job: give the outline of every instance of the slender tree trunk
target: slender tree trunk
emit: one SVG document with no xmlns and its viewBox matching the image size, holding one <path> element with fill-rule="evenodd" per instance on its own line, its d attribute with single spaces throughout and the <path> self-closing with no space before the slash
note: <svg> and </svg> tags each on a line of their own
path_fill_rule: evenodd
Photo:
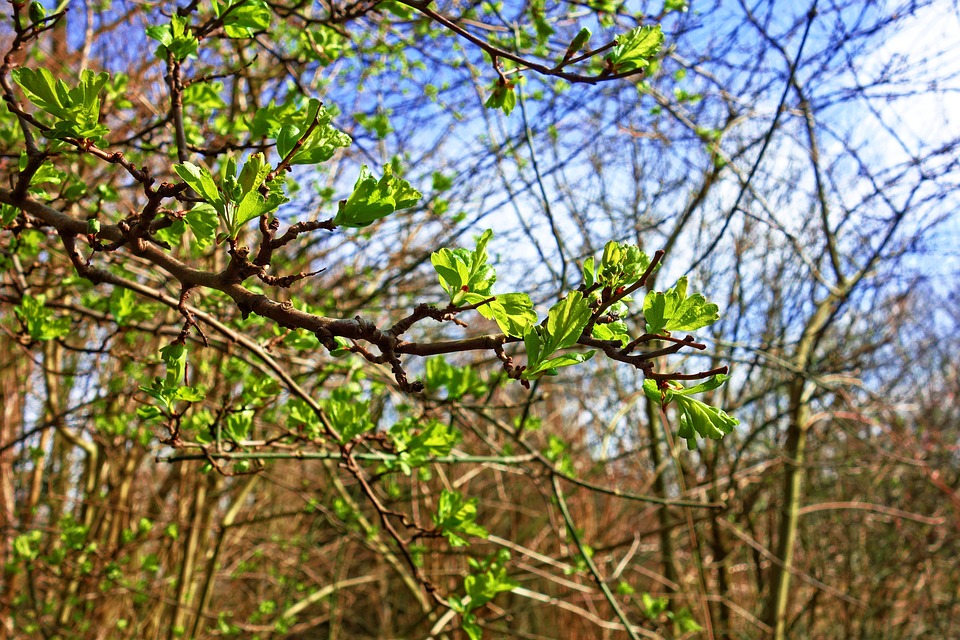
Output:
<svg viewBox="0 0 960 640">
<path fill-rule="evenodd" d="M 810 413 L 809 401 L 815 387 L 808 379 L 806 372 L 813 359 L 817 338 L 829 321 L 839 296 L 831 295 L 819 304 L 807 324 L 798 345 L 793 359 L 795 376 L 789 387 L 789 420 L 784 455 L 786 465 L 783 484 L 783 499 L 779 517 L 776 559 L 771 571 L 770 594 L 765 608 L 764 621 L 771 627 L 773 640 L 785 640 L 785 635 L 792 573 L 794 569 L 794 552 L 803 488 L 802 484 Z"/>
<path fill-rule="evenodd" d="M 726 514 L 714 516 L 711 522 L 711 550 L 716 568 L 717 591 L 720 595 L 725 597 L 729 594 L 730 584 L 726 559 L 728 554 L 724 535 L 718 519 L 725 518 Z M 713 485 L 708 494 L 710 500 L 716 502 L 721 500 L 721 492 L 717 483 L 719 476 L 718 472 L 720 453 L 720 448 L 718 444 L 708 444 L 712 454 L 708 458 L 708 478 Z M 728 638 L 732 625 L 729 608 L 722 602 L 717 602 L 712 616 L 720 622 L 715 630 L 715 637 L 721 639 Z"/>
<path fill-rule="evenodd" d="M 661 437 L 659 407 L 648 398 L 644 398 L 647 417 L 647 426 L 650 449 L 651 462 L 655 472 L 654 483 L 654 495 L 666 497 L 666 484 L 664 478 L 663 460 L 660 449 Z M 666 507 L 657 510 L 660 533 L 660 543 L 664 577 L 672 583 L 679 586 L 679 578 L 676 567 L 674 548 L 671 535 L 674 523 L 670 520 L 669 511 Z"/>
<path fill-rule="evenodd" d="M 782 502 L 775 555 L 778 560 L 772 567 L 771 592 L 765 619 L 772 629 L 774 640 L 782 640 L 785 635 L 791 576 L 803 489 L 802 485 L 808 429 L 809 408 L 803 397 L 805 384 L 802 378 L 791 384 L 790 418 L 784 455 L 786 463 Z"/>
</svg>

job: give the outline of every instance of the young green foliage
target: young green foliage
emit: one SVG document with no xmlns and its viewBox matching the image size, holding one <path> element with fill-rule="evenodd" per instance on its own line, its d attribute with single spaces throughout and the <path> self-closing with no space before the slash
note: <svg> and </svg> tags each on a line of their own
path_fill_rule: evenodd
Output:
<svg viewBox="0 0 960 640">
<path fill-rule="evenodd" d="M 488 534 L 484 528 L 476 523 L 477 511 L 477 498 L 465 500 L 461 493 L 443 489 L 438 500 L 437 510 L 433 517 L 433 522 L 446 538 L 452 547 L 468 546 L 468 541 L 464 538 L 469 536 L 486 538 Z"/>
<path fill-rule="evenodd" d="M 428 390 L 435 391 L 443 387 L 447 390 L 447 400 L 458 400 L 465 395 L 481 396 L 487 392 L 488 388 L 483 382 L 474 367 L 459 367 L 451 365 L 441 356 L 427 359 L 425 366 L 424 384 Z"/>
<path fill-rule="evenodd" d="M 611 322 L 597 323 L 593 326 L 592 337 L 601 340 L 615 341 L 619 342 L 621 346 L 625 346 L 631 339 L 627 325 L 623 320 L 618 320 Z M 622 317 L 626 315 L 629 310 L 626 304 L 618 302 L 611 305 L 608 309 L 608 314 L 618 317 Z"/>
<path fill-rule="evenodd" d="M 45 158 L 43 162 L 40 166 L 32 175 L 30 182 L 29 192 L 41 198 L 48 199 L 55 197 L 48 193 L 46 188 L 39 185 L 61 185 L 71 180 L 72 177 L 65 172 L 59 170 L 50 162 Z M 30 159 L 26 152 L 21 152 L 18 169 L 21 172 L 25 171 L 30 163 Z"/>
<path fill-rule="evenodd" d="M 497 81 L 493 86 L 491 93 L 484 106 L 489 109 L 501 109 L 505 115 L 509 115 L 515 107 L 517 102 L 517 97 L 512 83 Z"/>
<path fill-rule="evenodd" d="M 173 166 L 176 173 L 211 206 L 225 226 L 229 237 L 236 238 L 242 229 L 249 221 L 275 209 L 288 200 L 281 190 L 280 185 L 274 182 L 264 186 L 264 181 L 270 171 L 270 166 L 265 163 L 263 154 L 257 153 L 250 156 L 238 176 L 236 172 L 236 161 L 231 156 L 223 166 L 220 188 L 207 168 L 187 162 Z M 202 209 L 195 216 L 187 216 L 187 222 L 202 243 L 208 240 L 211 233 L 209 210 Z M 261 192 L 261 187 L 265 187 L 266 195 Z"/>
<path fill-rule="evenodd" d="M 472 572 L 464 578 L 464 590 L 467 597 L 450 596 L 450 608 L 461 615 L 463 629 L 471 640 L 480 640 L 482 636 L 482 628 L 477 624 L 474 612 L 490 602 L 500 593 L 509 592 L 520 586 L 518 582 L 509 577 L 505 564 L 511 559 L 508 551 L 502 549 L 484 561 L 469 557 L 468 562 Z"/>
<path fill-rule="evenodd" d="M 32 340 L 45 341 L 56 339 L 70 334 L 70 317 L 55 317 L 53 309 L 45 307 L 46 296 L 42 294 L 34 296 L 25 293 L 20 304 L 13 308 L 15 313 L 25 327 Z"/>
<path fill-rule="evenodd" d="M 461 433 L 454 427 L 435 420 L 429 421 L 426 425 L 422 425 L 412 418 L 407 417 L 390 427 L 389 434 L 397 454 L 397 461 L 384 465 L 388 468 L 398 467 L 404 474 L 409 476 L 412 470 L 427 463 L 431 458 L 448 455 L 461 438 Z"/>
<path fill-rule="evenodd" d="M 589 271 L 591 281 L 587 286 L 592 285 L 594 278 L 603 285 L 614 290 L 620 287 L 628 287 L 634 284 L 643 276 L 650 264 L 650 260 L 646 253 L 635 245 L 610 241 L 605 245 L 599 268 L 594 272 L 592 268 L 594 263 L 592 256 L 584 262 L 584 271 L 585 281 Z"/>
<path fill-rule="evenodd" d="M 287 158 L 291 151 L 297 150 L 288 163 L 292 165 L 321 163 L 331 159 L 338 149 L 348 147 L 352 141 L 349 136 L 330 125 L 334 114 L 324 108 L 319 100 L 312 98 L 308 102 L 306 108 L 286 115 L 283 119 L 277 121 L 280 125 L 279 130 L 271 132 L 277 139 L 277 151 L 281 158 Z M 314 129 L 306 138 L 302 137 L 313 125 Z M 300 147 L 296 148 L 299 141 Z"/>
<path fill-rule="evenodd" d="M 156 49 L 155 56 L 164 61 L 169 53 L 176 61 L 181 61 L 190 56 L 196 56 L 199 44 L 198 40 L 188 29 L 188 18 L 174 13 L 169 24 L 150 26 L 146 28 L 147 36 L 162 43 Z"/>
<path fill-rule="evenodd" d="M 680 426 L 678 432 L 679 437 L 686 439 L 688 448 L 692 450 L 696 448 L 697 437 L 718 440 L 732 431 L 740 421 L 717 408 L 690 396 L 713 390 L 721 386 L 730 376 L 720 374 L 713 377 L 693 387 L 686 388 L 678 384 L 671 384 L 665 388 L 659 388 L 656 381 L 648 379 L 644 381 L 643 389 L 648 398 L 664 406 L 675 400 L 680 411 Z"/>
<path fill-rule="evenodd" d="M 654 26 L 639 26 L 616 38 L 617 44 L 611 53 L 607 55 L 605 59 L 610 65 L 614 73 L 623 73 L 646 68 L 660 51 L 664 37 L 660 25 Z"/>
<path fill-rule="evenodd" d="M 714 323 L 719 317 L 719 308 L 716 304 L 707 302 L 702 294 L 687 295 L 687 277 L 680 278 L 674 287 L 665 292 L 649 292 L 644 299 L 643 314 L 646 320 L 648 333 L 655 333 L 677 331 L 693 331 Z"/>
<path fill-rule="evenodd" d="M 157 376 L 149 387 L 141 386 L 139 389 L 156 400 L 157 404 L 141 406 L 136 412 L 141 418 L 149 420 L 172 415 L 176 410 L 177 402 L 184 401 L 193 403 L 202 401 L 205 397 L 206 393 L 202 387 L 193 387 L 184 384 L 186 371 L 186 348 L 184 343 L 176 341 L 160 349 L 162 360 L 166 366 L 166 375 L 162 378 Z"/>
<path fill-rule="evenodd" d="M 532 302 L 526 293 L 493 294 L 493 286 L 496 280 L 495 270 L 487 262 L 488 256 L 486 248 L 493 235 L 493 231 L 488 229 L 478 238 L 474 251 L 464 248 L 452 249 L 441 249 L 431 255 L 431 261 L 438 274 L 440 284 L 448 294 L 452 305 L 461 306 L 490 300 L 476 309 L 483 317 L 494 320 L 505 334 L 515 337 L 522 337 L 528 328 L 536 322 L 537 318 Z"/>
<path fill-rule="evenodd" d="M 394 176 L 392 166 L 388 164 L 384 167 L 384 176 L 378 180 L 369 171 L 366 165 L 362 165 L 360 174 L 351 195 L 345 200 L 340 201 L 338 211 L 333 221 L 337 226 L 356 228 L 364 227 L 398 210 L 415 206 L 423 196 L 406 181 Z"/>
<path fill-rule="evenodd" d="M 273 15 L 268 4 L 263 0 L 228 0 L 224 2 L 213 0 L 214 13 L 218 18 L 222 16 L 225 34 L 230 38 L 245 38 L 252 37 L 255 33 L 269 29 Z"/>
<path fill-rule="evenodd" d="M 564 54 L 563 59 L 564 62 L 571 58 L 587 45 L 592 35 L 590 29 L 583 26 L 571 42 Z"/>
<path fill-rule="evenodd" d="M 451 304 L 457 306 L 468 304 L 466 298 L 469 293 L 490 297 L 496 277 L 493 267 L 487 264 L 487 253 L 486 248 L 493 235 L 493 231 L 489 229 L 480 234 L 473 251 L 464 248 L 452 249 L 441 249 L 431 254 L 431 261 L 439 276 L 440 284 L 449 295 Z"/>
<path fill-rule="evenodd" d="M 110 131 L 107 127 L 99 124 L 101 102 L 99 94 L 110 77 L 106 72 L 97 73 L 89 70 L 81 71 L 79 84 L 71 89 L 61 80 L 55 79 L 47 69 L 41 68 L 34 70 L 22 67 L 12 70 L 11 75 L 33 104 L 56 118 L 53 129 L 46 134 L 49 138 L 61 139 L 67 137 L 98 140 Z"/>
<path fill-rule="evenodd" d="M 369 431 L 375 427 L 369 413 L 370 402 L 361 400 L 357 391 L 353 386 L 339 387 L 331 391 L 330 396 L 321 402 L 333 428 L 340 433 L 343 443 L 347 442 L 360 435 Z"/>
<path fill-rule="evenodd" d="M 580 363 L 592 357 L 594 351 L 583 353 L 568 353 L 555 357 L 551 357 L 556 351 L 576 345 L 591 315 L 591 308 L 588 300 L 583 298 L 582 292 L 573 291 L 549 310 L 546 325 L 533 325 L 528 328 L 523 337 L 528 359 L 527 368 L 523 371 L 522 378 L 528 380 L 534 380 L 545 374 L 554 375 L 558 368 Z"/>
</svg>

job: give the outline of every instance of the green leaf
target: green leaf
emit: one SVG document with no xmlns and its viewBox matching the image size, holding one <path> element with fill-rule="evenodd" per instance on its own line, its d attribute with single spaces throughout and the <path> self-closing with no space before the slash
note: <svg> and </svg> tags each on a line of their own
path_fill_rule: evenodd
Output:
<svg viewBox="0 0 960 640">
<path fill-rule="evenodd" d="M 118 326 L 125 326 L 133 317 L 136 314 L 138 307 L 136 294 L 127 288 L 117 287 L 112 290 L 109 300 L 109 309 Z"/>
<path fill-rule="evenodd" d="M 207 168 L 195 165 L 189 162 L 174 165 L 174 170 L 187 184 L 210 204 L 222 206 L 224 201 L 222 196 L 219 191 L 211 173 Z"/>
<path fill-rule="evenodd" d="M 591 315 L 590 302 L 578 291 L 573 291 L 549 310 L 547 320 L 544 326 L 530 326 L 524 335 L 524 341 L 527 352 L 528 364 L 521 377 L 528 380 L 536 379 L 546 373 L 552 374 L 554 369 L 579 363 L 589 359 L 593 353 L 581 354 L 569 354 L 555 358 L 550 357 L 558 350 L 571 347 L 577 343 Z"/>
<path fill-rule="evenodd" d="M 626 324 L 620 320 L 612 323 L 597 324 L 593 326 L 592 337 L 601 340 L 619 341 L 621 347 L 625 346 L 631 339 Z"/>
<path fill-rule="evenodd" d="M 595 260 L 593 256 L 590 256 L 584 260 L 582 269 L 583 281 L 583 285 L 586 289 L 592 287 L 596 281 L 596 275 Z"/>
<path fill-rule="evenodd" d="M 201 203 L 194 206 L 194 208 L 185 214 L 184 219 L 195 236 L 197 248 L 203 249 L 213 243 L 219 223 L 217 211 L 212 205 L 205 203 Z"/>
<path fill-rule="evenodd" d="M 310 99 L 306 108 L 299 111 L 292 117 L 282 122 L 281 128 L 284 138 L 282 150 L 278 139 L 278 152 L 284 159 L 301 137 L 301 132 L 306 132 L 316 119 L 317 123 L 312 132 L 303 141 L 300 148 L 291 160 L 290 164 L 317 164 L 330 160 L 339 148 L 348 147 L 352 141 L 349 136 L 330 125 L 333 115 L 323 107 L 319 100 Z"/>
<path fill-rule="evenodd" d="M 277 152 L 281 158 L 286 158 L 289 153 L 293 150 L 300 136 L 300 127 L 294 124 L 289 123 L 282 125 L 277 135 Z"/>
<path fill-rule="evenodd" d="M 22 560 L 35 560 L 39 555 L 40 550 L 39 547 L 43 533 L 39 530 L 33 530 L 26 533 L 19 535 L 14 539 L 13 548 L 15 558 Z"/>
<path fill-rule="evenodd" d="M 373 115 L 369 115 L 362 113 L 358 113 L 354 115 L 354 119 L 365 129 L 375 134 L 378 140 L 383 140 L 394 130 L 390 123 L 389 115 L 393 111 L 388 109 L 386 112 L 377 113 Z"/>
<path fill-rule="evenodd" d="M 666 610 L 669 604 L 669 600 L 666 598 L 654 598 L 648 593 L 644 593 L 640 595 L 644 613 L 649 619 L 654 619 Z"/>
<path fill-rule="evenodd" d="M 647 67 L 659 52 L 664 39 L 661 27 L 657 26 L 643 26 L 637 27 L 616 38 L 617 45 L 610 54 L 605 57 L 610 64 L 614 73 L 623 73 Z"/>
<path fill-rule="evenodd" d="M 162 59 L 166 58 L 168 51 L 176 60 L 181 61 L 190 56 L 195 56 L 199 43 L 196 37 L 192 35 L 188 27 L 188 18 L 173 13 L 170 24 L 150 26 L 146 28 L 146 35 L 161 43 L 155 53 L 156 57 Z"/>
<path fill-rule="evenodd" d="M 57 117 L 64 118 L 70 118 L 69 108 L 61 102 L 61 98 L 55 89 L 57 82 L 46 68 L 40 68 L 36 70 L 22 67 L 14 70 L 10 73 L 19 86 L 23 89 L 28 100 L 38 107 Z"/>
<path fill-rule="evenodd" d="M 502 83 L 498 80 L 495 84 L 490 96 L 484 104 L 485 107 L 491 109 L 502 109 L 505 115 L 509 115 L 515 107 L 517 98 L 514 89 L 513 83 Z"/>
<path fill-rule="evenodd" d="M 31 102 L 57 119 L 53 128 L 47 135 L 52 138 L 74 137 L 79 138 L 96 139 L 101 137 L 109 131 L 105 126 L 99 124 L 100 108 L 101 103 L 99 95 L 110 76 L 104 72 L 98 73 L 88 70 L 81 70 L 79 84 L 71 89 L 61 80 L 55 80 L 48 70 L 41 68 L 35 71 L 27 68 L 17 68 L 10 73 Z"/>
<path fill-rule="evenodd" d="M 268 5 L 262 0 L 239 0 L 241 1 L 223 3 L 215 2 L 215 7 L 219 7 L 218 16 L 226 14 L 223 21 L 226 35 L 231 38 L 251 37 L 257 31 L 264 31 L 270 28 L 272 13 Z"/>
<path fill-rule="evenodd" d="M 333 390 L 328 398 L 324 400 L 322 404 L 330 420 L 331 425 L 340 433 L 343 442 L 345 443 L 375 427 L 369 416 L 369 401 L 364 402 L 360 400 L 354 390 L 348 387 L 342 387 Z"/>
<path fill-rule="evenodd" d="M 461 433 L 453 426 L 434 420 L 423 426 L 412 418 L 405 418 L 397 423 L 390 429 L 389 434 L 399 456 L 399 463 L 386 464 L 387 468 L 397 468 L 399 465 L 406 475 L 410 475 L 410 470 L 426 464 L 431 458 L 448 455 L 461 438 Z"/>
<path fill-rule="evenodd" d="M 687 295 L 687 277 L 680 278 L 674 287 L 665 292 L 648 292 L 644 301 L 643 313 L 646 320 L 648 333 L 658 333 L 662 331 L 693 331 L 714 323 L 719 317 L 719 307 L 713 303 L 707 302 L 702 294 Z"/>
<path fill-rule="evenodd" d="M 509 293 L 507 294 L 497 294 L 492 301 L 477 308 L 478 312 L 484 317 L 495 320 L 503 333 L 509 336 L 521 338 L 530 326 L 534 325 L 538 319 L 533 307 L 533 303 L 528 294 L 522 293 Z M 465 296 L 465 302 L 472 304 L 479 299 L 486 299 L 486 296 L 473 293 Z"/>
<path fill-rule="evenodd" d="M 676 612 L 668 612 L 667 615 L 673 622 L 679 634 L 695 633 L 703 630 L 702 627 L 698 624 L 688 608 L 685 607 Z"/>
<path fill-rule="evenodd" d="M 497 566 L 483 572 L 469 575 L 464 579 L 464 589 L 471 599 L 469 606 L 471 610 L 480 608 L 490 602 L 501 592 L 509 592 L 521 585 L 508 576 L 504 567 Z"/>
<path fill-rule="evenodd" d="M 32 23 L 38 23 L 46 17 L 46 9 L 43 4 L 35 0 L 29 4 L 28 15 Z"/>
<path fill-rule="evenodd" d="M 474 304 L 492 296 L 492 287 L 496 280 L 495 270 L 486 262 L 488 257 L 486 247 L 493 235 L 492 230 L 488 229 L 479 236 L 474 251 L 462 248 L 452 250 L 441 249 L 431 255 L 431 261 L 439 276 L 440 284 L 448 294 L 453 305 Z M 507 300 L 514 305 L 522 305 L 523 301 L 519 299 Z"/>
<path fill-rule="evenodd" d="M 713 439 L 717 440 L 730 433 L 740 421 L 717 408 L 690 396 L 700 393 L 716 389 L 730 378 L 726 375 L 717 375 L 693 387 L 687 388 L 672 385 L 661 390 L 655 380 L 645 380 L 643 386 L 644 393 L 651 399 L 665 406 L 675 400 L 681 415 L 678 436 L 687 440 L 688 449 L 695 449 L 697 437 Z"/>
<path fill-rule="evenodd" d="M 445 386 L 447 393 L 447 398 L 453 400 L 459 399 L 465 395 L 481 396 L 486 393 L 488 389 L 473 367 L 459 367 L 451 365 L 441 356 L 428 359 L 425 366 L 424 382 L 427 388 L 433 392 Z"/>
<path fill-rule="evenodd" d="M 467 546 L 469 542 L 462 536 L 470 536 L 486 538 L 488 534 L 484 528 L 475 522 L 477 514 L 477 499 L 464 500 L 461 493 L 448 491 L 443 488 L 438 501 L 437 511 L 433 516 L 433 521 L 453 547 Z"/>
<path fill-rule="evenodd" d="M 311 59 L 317 60 L 320 64 L 325 66 L 334 62 L 342 56 L 345 43 L 343 37 L 331 28 L 321 25 L 317 29 L 300 31 L 299 40 L 302 53 Z M 383 6 L 388 3 L 381 2 L 379 6 Z"/>
<path fill-rule="evenodd" d="M 550 375 L 556 375 L 556 369 L 581 363 L 590 359 L 594 354 L 596 350 L 592 350 L 582 353 L 567 353 L 547 360 L 541 363 L 538 367 L 539 370 L 547 372 Z"/>
<path fill-rule="evenodd" d="M 589 28 L 583 27 L 573 39 L 567 49 L 564 55 L 564 61 L 570 58 L 586 46 L 590 39 L 592 34 Z"/>
<path fill-rule="evenodd" d="M 394 176 L 392 168 L 389 164 L 384 167 L 384 175 L 379 181 L 369 171 L 366 165 L 362 165 L 360 174 L 352 194 L 345 200 L 340 201 L 339 208 L 333 222 L 339 226 L 358 228 L 366 226 L 398 210 L 415 206 L 422 196 L 420 192 L 412 188 L 408 182 Z"/>
<path fill-rule="evenodd" d="M 434 171 L 432 175 L 432 181 L 431 185 L 433 190 L 437 192 L 444 192 L 452 188 L 454 181 L 454 177 L 445 175 L 439 171 Z"/>
<path fill-rule="evenodd" d="M 15 220 L 20 211 L 17 207 L 3 203 L 5 204 L 0 204 L 0 226 L 7 226 Z"/>
<path fill-rule="evenodd" d="M 46 296 L 41 294 L 36 296 L 25 294 L 22 299 L 20 304 L 14 307 L 15 313 L 25 327 L 28 334 L 33 340 L 46 341 L 69 335 L 71 322 L 70 317 L 55 317 L 54 310 L 49 308 L 45 307 Z"/>
<path fill-rule="evenodd" d="M 238 177 L 238 183 L 244 195 L 259 188 L 262 183 L 269 172 L 270 166 L 265 162 L 264 155 L 260 152 L 251 155 L 245 163 Z"/>
<path fill-rule="evenodd" d="M 638 281 L 649 267 L 650 261 L 645 252 L 635 245 L 613 241 L 609 241 L 605 246 L 599 267 L 594 271 L 596 280 L 605 286 L 615 290 L 619 287 L 629 287 Z M 585 282 L 587 277 L 585 273 Z"/>
<path fill-rule="evenodd" d="M 247 439 L 251 433 L 252 428 L 253 410 L 246 410 L 242 411 L 236 411 L 228 413 L 223 424 L 223 432 L 225 436 L 234 441 L 241 441 Z"/>
<path fill-rule="evenodd" d="M 206 393 L 204 389 L 200 387 L 182 386 L 177 388 L 173 396 L 175 400 L 195 403 L 196 402 L 200 402 L 206 397 Z"/>
<path fill-rule="evenodd" d="M 282 194 L 271 192 L 266 199 L 258 191 L 251 191 L 245 195 L 239 204 L 236 213 L 235 227 L 233 231 L 237 232 L 244 225 L 251 220 L 276 209 L 281 205 L 290 200 Z"/>
<path fill-rule="evenodd" d="M 482 628 L 476 622 L 475 615 L 469 614 L 464 616 L 461 625 L 464 632 L 466 633 L 469 640 L 482 640 Z"/>
<path fill-rule="evenodd" d="M 589 301 L 585 299 L 579 291 L 573 291 L 549 310 L 546 326 L 546 331 L 551 340 L 547 343 L 551 353 L 556 350 L 573 346 L 580 337 L 591 315 L 591 311 Z"/>
<path fill-rule="evenodd" d="M 172 387 L 180 385 L 183 382 L 186 371 L 186 349 L 184 344 L 180 342 L 174 342 L 160 349 L 161 357 L 166 366 L 166 382 Z"/>
</svg>

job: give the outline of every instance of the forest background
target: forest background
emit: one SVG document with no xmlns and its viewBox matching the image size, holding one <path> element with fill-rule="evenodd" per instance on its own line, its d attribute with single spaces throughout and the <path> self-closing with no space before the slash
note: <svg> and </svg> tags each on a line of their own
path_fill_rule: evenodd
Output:
<svg viewBox="0 0 960 640">
<path fill-rule="evenodd" d="M 186 3 L 9 1 L 0 33 L 0 214 L 0 569 L 0 638 L 952 638 L 960 632 L 960 468 L 958 464 L 958 92 L 960 11 L 954 2 L 594 0 L 583 2 L 206 0 Z"/>
</svg>

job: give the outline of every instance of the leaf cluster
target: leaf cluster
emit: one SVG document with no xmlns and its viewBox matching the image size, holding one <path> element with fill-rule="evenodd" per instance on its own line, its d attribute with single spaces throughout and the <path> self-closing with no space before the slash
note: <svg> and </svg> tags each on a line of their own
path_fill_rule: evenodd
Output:
<svg viewBox="0 0 960 640">
<path fill-rule="evenodd" d="M 711 406 L 691 396 L 717 389 L 729 379 L 728 375 L 719 374 L 695 386 L 687 388 L 677 384 L 668 384 L 659 387 L 657 382 L 649 379 L 644 381 L 643 390 L 647 397 L 665 407 L 671 402 L 676 402 L 680 413 L 680 422 L 678 436 L 686 440 L 689 449 L 696 449 L 697 437 L 718 440 L 730 432 L 738 425 L 739 421 L 718 408 Z"/>
<path fill-rule="evenodd" d="M 56 119 L 54 126 L 46 135 L 51 138 L 61 139 L 69 137 L 73 138 L 99 140 L 110 131 L 106 126 L 99 124 L 101 101 L 99 95 L 109 78 L 108 74 L 104 72 L 96 73 L 86 69 L 81 71 L 78 85 L 71 88 L 62 80 L 56 79 L 46 68 L 32 69 L 23 67 L 12 70 L 11 75 L 32 103 Z"/>
<path fill-rule="evenodd" d="M 439 282 L 450 298 L 450 304 L 455 307 L 466 305 L 478 305 L 477 310 L 483 317 L 494 320 L 506 335 L 521 338 L 537 319 L 529 294 L 521 293 L 493 294 L 493 286 L 497 280 L 495 270 L 488 262 L 487 246 L 493 235 L 493 231 L 488 229 L 477 239 L 475 248 L 441 249 L 431 254 L 431 261 L 439 277 Z"/>
</svg>

